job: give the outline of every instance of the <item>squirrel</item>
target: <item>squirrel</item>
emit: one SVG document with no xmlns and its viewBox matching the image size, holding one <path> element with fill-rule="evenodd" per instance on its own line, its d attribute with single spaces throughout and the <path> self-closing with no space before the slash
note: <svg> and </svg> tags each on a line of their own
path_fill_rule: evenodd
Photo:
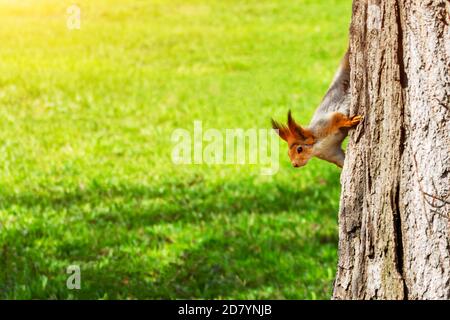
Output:
<svg viewBox="0 0 450 320">
<path fill-rule="evenodd" d="M 350 77 L 349 48 L 344 56 L 331 84 L 327 92 L 319 106 L 315 112 L 309 126 L 305 128 L 296 123 L 290 111 L 288 113 L 287 126 L 283 125 L 272 119 L 272 126 L 277 132 L 281 139 L 285 140 L 288 144 L 289 149 L 288 154 L 292 164 L 295 167 L 305 166 L 312 157 L 317 157 L 323 160 L 333 163 L 342 169 L 344 162 L 345 154 L 342 149 L 341 144 L 348 134 L 349 129 L 358 125 L 364 119 L 360 114 L 349 118 L 350 108 L 350 98 L 349 89 Z"/>
</svg>

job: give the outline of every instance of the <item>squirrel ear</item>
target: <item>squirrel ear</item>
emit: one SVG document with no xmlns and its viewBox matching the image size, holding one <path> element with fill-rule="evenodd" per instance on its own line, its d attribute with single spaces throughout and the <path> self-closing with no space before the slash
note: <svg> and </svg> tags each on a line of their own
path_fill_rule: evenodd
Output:
<svg viewBox="0 0 450 320">
<path fill-rule="evenodd" d="M 292 116 L 291 110 L 289 110 L 288 113 L 288 123 L 289 131 L 294 135 L 300 138 L 305 139 L 306 139 L 306 135 L 307 136 L 305 131 L 301 126 L 296 123 Z"/>
<path fill-rule="evenodd" d="M 282 139 L 286 141 L 290 133 L 288 128 L 285 126 L 279 123 L 273 119 L 271 119 L 272 127 L 273 129 L 277 131 L 277 133 L 280 137 Z"/>
<path fill-rule="evenodd" d="M 296 130 L 299 126 L 295 121 L 292 116 L 291 110 L 288 111 L 287 120 L 288 126 L 290 131 L 294 134 L 296 133 Z"/>
</svg>

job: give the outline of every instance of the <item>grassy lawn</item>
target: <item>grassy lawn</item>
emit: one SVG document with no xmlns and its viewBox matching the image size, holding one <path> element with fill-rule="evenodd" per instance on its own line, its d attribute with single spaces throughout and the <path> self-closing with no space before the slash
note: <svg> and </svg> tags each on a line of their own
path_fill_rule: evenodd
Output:
<svg viewBox="0 0 450 320">
<path fill-rule="evenodd" d="M 314 159 L 305 168 L 295 169 L 290 166 L 285 143 L 280 140 L 280 170 L 276 175 L 262 176 L 257 165 L 174 165 L 171 159 L 172 148 L 171 135 L 175 128 L 192 129 L 194 120 L 200 120 L 206 128 L 269 128 L 271 116 L 283 120 L 289 107 L 301 123 L 307 123 L 328 86 L 346 46 L 351 10 L 351 0 L 77 0 L 81 13 L 81 30 L 68 30 L 66 9 L 73 2 L 62 0 L 0 0 L 0 255 L 0 298 L 87 299 L 164 298 L 329 299 L 335 273 L 337 250 L 337 215 L 339 200 L 339 168 Z M 68 265 L 80 265 L 82 290 L 67 290 Z"/>
</svg>

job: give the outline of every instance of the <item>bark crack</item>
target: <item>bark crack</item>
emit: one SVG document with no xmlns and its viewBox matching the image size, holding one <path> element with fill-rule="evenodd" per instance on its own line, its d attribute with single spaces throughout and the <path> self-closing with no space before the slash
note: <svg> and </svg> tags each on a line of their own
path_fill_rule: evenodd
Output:
<svg viewBox="0 0 450 320">
<path fill-rule="evenodd" d="M 403 22 L 401 16 L 401 0 L 397 0 L 396 5 L 396 17 L 398 29 L 398 38 L 397 40 L 398 44 L 397 57 L 399 68 L 400 78 L 400 82 L 402 89 L 408 88 L 408 78 L 405 69 L 404 58 L 405 58 L 404 54 L 403 37 Z M 403 94 L 403 90 L 402 90 L 402 94 Z"/>
<path fill-rule="evenodd" d="M 401 87 L 399 100 L 400 118 L 399 157 L 401 163 L 405 147 L 406 137 L 404 113 L 405 103 L 405 90 L 408 86 L 408 78 L 405 70 L 403 36 L 403 32 L 404 24 L 402 20 L 402 5 L 401 0 L 397 0 L 395 5 L 397 28 L 397 61 L 399 69 L 400 83 Z M 401 276 L 401 280 L 403 284 L 403 298 L 408 301 L 408 288 L 406 282 L 406 278 L 404 270 L 404 259 L 403 236 L 402 221 L 400 209 L 400 182 L 401 176 L 398 174 L 395 190 L 394 201 L 393 205 L 394 215 L 395 249 L 396 259 L 396 266 L 398 274 Z M 400 163 L 398 165 L 400 168 Z"/>
<path fill-rule="evenodd" d="M 394 222 L 395 244 L 395 253 L 396 257 L 395 258 L 397 271 L 401 278 L 403 285 L 403 296 L 405 300 L 408 300 L 408 288 L 406 282 L 404 270 L 404 251 L 403 244 L 402 227 L 402 223 L 401 216 L 399 208 L 400 184 L 401 183 L 397 183 L 397 185 L 395 189 L 395 193 L 393 202 L 394 216 Z"/>
</svg>

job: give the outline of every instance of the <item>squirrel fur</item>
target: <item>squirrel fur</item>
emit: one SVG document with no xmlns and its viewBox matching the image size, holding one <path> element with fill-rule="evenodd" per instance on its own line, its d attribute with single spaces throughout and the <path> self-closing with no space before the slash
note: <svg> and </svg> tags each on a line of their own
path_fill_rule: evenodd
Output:
<svg viewBox="0 0 450 320">
<path fill-rule="evenodd" d="M 272 127 L 276 130 L 280 137 L 288 143 L 289 150 L 288 154 L 294 167 L 300 167 L 306 165 L 309 160 L 314 156 L 327 161 L 333 163 L 342 168 L 344 163 L 345 154 L 341 146 L 342 142 L 348 134 L 349 129 L 356 126 L 364 117 L 357 115 L 350 118 L 350 96 L 349 91 L 350 75 L 349 50 L 347 50 L 328 90 L 321 103 L 315 112 L 309 126 L 305 128 L 295 122 L 289 109 L 288 116 L 287 125 L 281 124 L 272 119 Z"/>
</svg>

